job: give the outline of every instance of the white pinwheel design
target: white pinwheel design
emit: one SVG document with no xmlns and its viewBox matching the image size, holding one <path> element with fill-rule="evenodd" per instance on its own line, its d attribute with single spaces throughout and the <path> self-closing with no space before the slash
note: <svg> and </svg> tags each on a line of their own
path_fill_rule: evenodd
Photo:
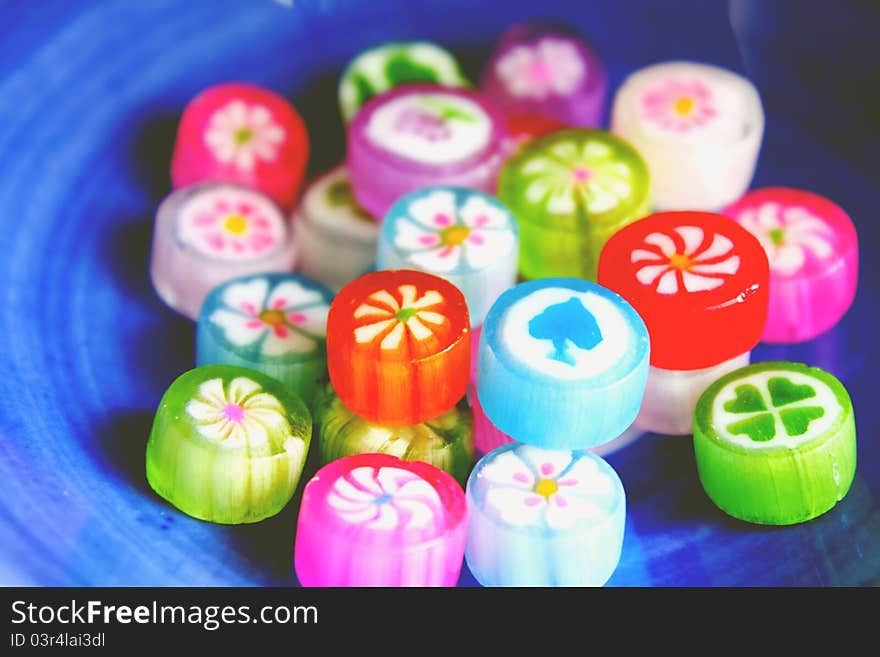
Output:
<svg viewBox="0 0 880 657">
<path fill-rule="evenodd" d="M 393 350 L 400 347 L 407 332 L 420 341 L 430 338 L 435 332 L 431 325 L 439 327 L 446 321 L 445 315 L 429 309 L 445 301 L 443 297 L 438 291 L 432 290 L 427 291 L 420 297 L 416 299 L 417 289 L 415 285 L 400 285 L 397 290 L 399 294 L 399 300 L 388 290 L 380 290 L 370 295 L 367 302 L 361 304 L 354 312 L 354 319 L 373 318 L 377 320 L 354 328 L 355 340 L 361 344 L 373 342 L 381 336 L 380 348 L 384 350 Z"/>
</svg>

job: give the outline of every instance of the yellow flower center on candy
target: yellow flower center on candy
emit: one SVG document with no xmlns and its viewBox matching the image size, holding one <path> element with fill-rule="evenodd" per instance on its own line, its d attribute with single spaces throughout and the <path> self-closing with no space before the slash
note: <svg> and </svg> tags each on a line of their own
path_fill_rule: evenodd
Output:
<svg viewBox="0 0 880 657">
<path fill-rule="evenodd" d="M 694 108 L 695 102 L 693 98 L 686 96 L 677 99 L 673 106 L 674 111 L 679 115 L 684 116 L 689 115 Z"/>
<path fill-rule="evenodd" d="M 248 220 L 241 216 L 242 215 L 235 214 L 227 217 L 224 222 L 224 228 L 229 232 L 235 235 L 241 235 L 248 229 Z"/>
<path fill-rule="evenodd" d="M 253 130 L 246 128 L 241 128 L 243 129 L 236 130 L 234 134 L 234 140 L 237 145 L 242 145 L 248 142 L 253 136 Z"/>
<path fill-rule="evenodd" d="M 693 264 L 692 260 L 687 255 L 675 253 L 670 256 L 670 266 L 683 271 L 690 269 Z"/>
<path fill-rule="evenodd" d="M 470 229 L 465 226 L 453 226 L 443 229 L 440 233 L 440 237 L 441 241 L 444 246 L 457 246 L 461 244 L 466 240 L 470 233 Z"/>
<path fill-rule="evenodd" d="M 548 479 L 542 479 L 535 484 L 534 492 L 548 499 L 559 490 L 555 481 Z"/>
<path fill-rule="evenodd" d="M 285 315 L 281 310 L 273 309 L 263 311 L 259 315 L 259 319 L 266 324 L 274 327 L 285 325 L 287 322 Z"/>
</svg>

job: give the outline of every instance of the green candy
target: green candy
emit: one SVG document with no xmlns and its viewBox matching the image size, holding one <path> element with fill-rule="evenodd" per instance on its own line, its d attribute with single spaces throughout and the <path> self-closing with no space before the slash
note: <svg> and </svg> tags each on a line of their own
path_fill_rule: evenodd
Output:
<svg viewBox="0 0 880 657">
<path fill-rule="evenodd" d="M 596 281 L 599 254 L 606 241 L 622 227 L 649 214 L 649 172 L 640 155 L 627 143 L 610 133 L 600 130 L 570 129 L 552 133 L 526 143 L 502 168 L 498 185 L 498 198 L 512 210 L 519 223 L 521 244 L 519 270 L 523 277 L 530 279 L 549 277 L 576 277 Z"/>
<path fill-rule="evenodd" d="M 847 391 L 835 377 L 820 369 L 785 361 L 756 363 L 730 373 L 713 383 L 698 400 L 694 418 L 694 448 L 699 477 L 707 494 L 718 507 L 733 517 L 758 524 L 785 525 L 806 521 L 825 513 L 847 494 L 854 477 L 856 466 L 856 438 L 853 408 Z"/>
<path fill-rule="evenodd" d="M 255 522 L 277 514 L 292 497 L 300 477 L 310 443 L 312 428 L 311 416 L 303 401 L 282 383 L 257 371 L 235 366 L 209 365 L 188 371 L 175 380 L 164 394 L 159 405 L 146 449 L 146 477 L 155 492 L 188 515 L 207 521 L 228 524 Z"/>
<path fill-rule="evenodd" d="M 373 96 L 402 84 L 422 82 L 454 87 L 470 87 L 453 55 L 439 46 L 428 41 L 387 43 L 363 52 L 350 62 L 343 73 L 339 86 L 339 99 L 342 116 L 346 123 L 350 121 L 359 108 Z"/>
<path fill-rule="evenodd" d="M 328 385 L 315 402 L 315 423 L 322 462 L 326 463 L 346 456 L 363 453 L 384 453 L 394 455 L 402 459 L 427 462 L 449 473 L 464 485 L 473 466 L 474 448 L 474 430 L 472 413 L 464 400 L 449 411 L 430 421 L 415 425 L 391 427 L 375 424 L 351 412 Z"/>
</svg>

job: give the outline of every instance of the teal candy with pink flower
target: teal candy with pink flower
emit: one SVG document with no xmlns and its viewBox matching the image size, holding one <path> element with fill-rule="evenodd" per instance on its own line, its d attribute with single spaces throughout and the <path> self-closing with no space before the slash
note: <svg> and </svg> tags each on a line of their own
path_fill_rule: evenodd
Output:
<svg viewBox="0 0 880 657">
<path fill-rule="evenodd" d="M 481 325 L 489 308 L 503 291 L 515 285 L 519 249 L 519 237 L 517 224 L 510 211 L 499 201 L 486 193 L 458 187 L 437 186 L 423 189 L 403 196 L 390 209 L 383 222 L 378 247 L 377 265 L 379 269 L 416 269 L 443 277 L 458 287 L 465 296 L 473 328 Z"/>
</svg>

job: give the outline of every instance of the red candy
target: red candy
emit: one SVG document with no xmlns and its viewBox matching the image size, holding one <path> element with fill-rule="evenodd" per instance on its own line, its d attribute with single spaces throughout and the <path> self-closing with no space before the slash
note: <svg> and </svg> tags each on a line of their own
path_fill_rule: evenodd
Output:
<svg viewBox="0 0 880 657">
<path fill-rule="evenodd" d="M 709 367 L 751 350 L 760 339 L 767 315 L 769 270 L 766 254 L 757 239 L 733 221 L 720 215 L 706 212 L 665 212 L 651 215 L 623 228 L 606 243 L 599 260 L 598 282 L 618 293 L 631 303 L 647 324 L 651 342 L 651 365 L 670 370 L 691 370 Z"/>
<path fill-rule="evenodd" d="M 470 321 L 464 296 L 454 285 L 439 277 L 416 271 L 400 270 L 372 272 L 352 281 L 339 292 L 330 308 L 327 327 L 328 370 L 333 388 L 349 410 L 373 422 L 393 426 L 416 424 L 432 419 L 451 409 L 465 394 L 469 373 L 470 347 Z"/>
<path fill-rule="evenodd" d="M 274 92 L 250 84 L 228 83 L 210 87 L 193 99 L 185 109 L 179 125 L 171 167 L 171 175 L 174 187 L 178 188 L 206 180 L 234 182 L 260 190 L 285 208 L 290 208 L 297 198 L 309 152 L 309 140 L 303 120 L 290 103 Z"/>
<path fill-rule="evenodd" d="M 568 125 L 556 119 L 540 115 L 511 115 L 506 118 L 507 129 L 511 137 L 518 145 L 528 140 L 566 128 Z"/>
</svg>

